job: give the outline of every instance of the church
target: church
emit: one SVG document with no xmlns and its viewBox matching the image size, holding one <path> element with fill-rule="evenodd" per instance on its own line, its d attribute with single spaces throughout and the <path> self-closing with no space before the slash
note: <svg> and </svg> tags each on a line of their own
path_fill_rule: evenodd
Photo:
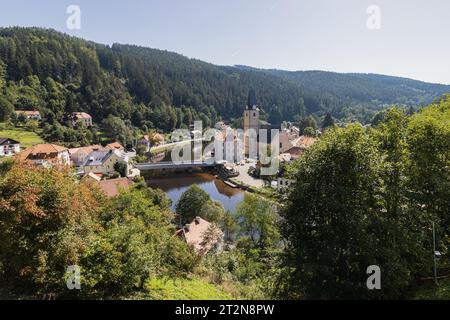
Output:
<svg viewBox="0 0 450 320">
<path fill-rule="evenodd" d="M 262 111 L 261 107 L 256 103 L 256 96 L 254 90 L 250 90 L 246 106 L 243 114 L 244 132 L 244 152 L 246 157 L 251 157 L 258 154 L 258 146 L 260 142 L 264 140 L 260 135 L 260 129 L 264 129 L 267 130 L 267 137 L 264 142 L 268 144 L 273 140 L 271 129 L 281 130 L 281 125 L 279 124 L 274 125 L 261 120 L 260 115 Z"/>
</svg>

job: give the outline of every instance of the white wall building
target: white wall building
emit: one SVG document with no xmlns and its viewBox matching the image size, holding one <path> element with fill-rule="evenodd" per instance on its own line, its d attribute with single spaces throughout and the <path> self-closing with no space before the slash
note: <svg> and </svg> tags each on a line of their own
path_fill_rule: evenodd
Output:
<svg viewBox="0 0 450 320">
<path fill-rule="evenodd" d="M 0 138 L 0 157 L 7 156 L 14 156 L 14 155 L 19 153 L 20 151 L 20 142 L 7 138 Z"/>
</svg>

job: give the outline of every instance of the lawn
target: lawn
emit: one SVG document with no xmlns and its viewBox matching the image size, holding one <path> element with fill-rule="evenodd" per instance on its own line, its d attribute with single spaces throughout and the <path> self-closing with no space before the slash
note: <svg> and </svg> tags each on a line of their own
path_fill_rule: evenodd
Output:
<svg viewBox="0 0 450 320">
<path fill-rule="evenodd" d="M 157 278 L 151 279 L 146 282 L 145 287 L 150 299 L 155 300 L 228 300 L 232 298 L 220 287 L 209 283 L 205 280 L 195 277 L 188 279 L 167 279 Z"/>
<path fill-rule="evenodd" d="M 44 142 L 36 133 L 29 131 L 28 131 L 21 129 L 7 129 L 3 130 L 0 126 L 0 137 L 3 138 L 9 138 L 20 142 L 21 144 L 21 148 L 23 149 Z"/>
</svg>

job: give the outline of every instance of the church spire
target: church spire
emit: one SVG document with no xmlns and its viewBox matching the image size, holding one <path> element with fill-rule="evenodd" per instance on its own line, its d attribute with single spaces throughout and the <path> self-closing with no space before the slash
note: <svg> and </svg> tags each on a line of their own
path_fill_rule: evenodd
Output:
<svg viewBox="0 0 450 320">
<path fill-rule="evenodd" d="M 256 98 L 256 94 L 254 89 L 250 89 L 249 92 L 247 102 L 247 109 L 253 109 L 253 107 L 257 105 Z"/>
</svg>

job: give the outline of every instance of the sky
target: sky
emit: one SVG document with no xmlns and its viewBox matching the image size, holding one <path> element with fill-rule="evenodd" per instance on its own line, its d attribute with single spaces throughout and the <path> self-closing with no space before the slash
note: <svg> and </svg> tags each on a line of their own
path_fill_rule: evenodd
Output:
<svg viewBox="0 0 450 320">
<path fill-rule="evenodd" d="M 450 84 L 450 0 L 130 0 L 126 1 L 110 0 L 0 0 L 0 26 L 35 26 L 55 29 L 75 36 L 105 44 L 121 43 L 138 45 L 172 51 L 194 58 L 221 65 L 246 65 L 261 68 L 271 68 L 289 70 L 324 70 L 329 71 L 375 73 L 407 77 L 429 82 Z M 80 29 L 69 29 L 66 22 L 70 15 L 66 11 L 69 5 L 77 5 L 81 10 Z"/>
</svg>

